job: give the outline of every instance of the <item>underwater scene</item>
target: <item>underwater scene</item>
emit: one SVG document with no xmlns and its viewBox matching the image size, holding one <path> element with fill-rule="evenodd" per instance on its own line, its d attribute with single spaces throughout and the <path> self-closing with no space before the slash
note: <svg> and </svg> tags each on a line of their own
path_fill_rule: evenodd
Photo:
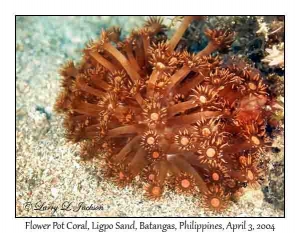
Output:
<svg viewBox="0 0 300 233">
<path fill-rule="evenodd" d="M 16 217 L 247 217 L 283 217 L 285 205 L 284 169 L 284 62 L 285 16 L 16 16 Z"/>
</svg>

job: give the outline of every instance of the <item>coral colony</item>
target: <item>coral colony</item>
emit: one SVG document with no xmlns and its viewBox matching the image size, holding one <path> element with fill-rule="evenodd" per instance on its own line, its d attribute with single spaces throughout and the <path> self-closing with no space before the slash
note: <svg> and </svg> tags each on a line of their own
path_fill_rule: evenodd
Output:
<svg viewBox="0 0 300 233">
<path fill-rule="evenodd" d="M 265 153 L 270 141 L 267 136 L 265 130 L 270 114 L 266 107 L 269 101 L 267 87 L 258 71 L 239 59 L 232 58 L 224 60 L 219 56 L 214 56 L 218 50 L 226 50 L 234 40 L 234 33 L 227 30 L 206 29 L 205 34 L 209 40 L 208 45 L 200 52 L 192 54 L 177 46 L 183 34 L 193 20 L 207 20 L 202 16 L 185 16 L 180 25 L 171 38 L 167 41 L 166 28 L 159 17 L 150 17 L 140 29 L 132 31 L 129 37 L 123 40 L 120 39 L 121 32 L 120 28 L 115 27 L 102 31 L 99 40 L 90 41 L 84 50 L 81 63 L 76 67 L 73 62 L 68 62 L 61 70 L 63 92 L 59 95 L 55 107 L 57 111 L 65 115 L 66 138 L 75 143 L 79 142 L 81 146 L 81 157 L 86 160 L 97 158 L 105 160 L 107 169 L 105 173 L 121 186 L 129 184 L 137 177 L 146 184 L 145 191 L 148 197 L 154 199 L 161 197 L 165 188 L 169 188 L 182 193 L 195 195 L 202 199 L 205 208 L 215 211 L 225 210 L 229 200 L 237 200 L 245 186 L 257 188 L 264 179 L 268 160 Z"/>
</svg>

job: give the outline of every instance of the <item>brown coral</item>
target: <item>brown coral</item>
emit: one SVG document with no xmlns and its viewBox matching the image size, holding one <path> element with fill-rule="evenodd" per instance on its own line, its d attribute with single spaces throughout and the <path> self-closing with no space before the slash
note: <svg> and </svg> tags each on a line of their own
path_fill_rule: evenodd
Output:
<svg viewBox="0 0 300 233">
<path fill-rule="evenodd" d="M 259 162 L 264 160 L 266 117 L 264 106 L 268 100 L 267 89 L 261 77 L 256 70 L 233 59 L 231 63 L 223 64 L 221 57 L 211 55 L 214 51 L 230 46 L 233 40 L 233 34 L 227 31 L 206 30 L 206 34 L 210 40 L 206 48 L 197 54 L 190 54 L 186 51 L 180 52 L 176 51 L 176 47 L 182 35 L 192 20 L 204 20 L 205 17 L 186 16 L 181 25 L 169 41 L 158 40 L 157 34 L 163 34 L 166 29 L 161 18 L 151 17 L 141 29 L 132 32 L 128 39 L 120 40 L 121 28 L 112 28 L 102 32 L 98 41 L 90 42 L 84 50 L 83 60 L 77 68 L 73 62 L 68 62 L 61 70 L 63 89 L 57 100 L 55 107 L 57 112 L 64 113 L 67 138 L 74 142 L 81 142 L 81 154 L 84 159 L 98 157 L 104 150 L 108 173 L 120 186 L 128 184 L 138 175 L 147 183 L 146 195 L 154 199 L 161 197 L 165 188 L 172 180 L 176 190 L 185 193 L 202 193 L 206 207 L 216 211 L 226 208 L 229 198 L 234 196 L 237 191 L 245 183 L 256 187 L 263 176 L 263 170 L 259 168 Z"/>
</svg>

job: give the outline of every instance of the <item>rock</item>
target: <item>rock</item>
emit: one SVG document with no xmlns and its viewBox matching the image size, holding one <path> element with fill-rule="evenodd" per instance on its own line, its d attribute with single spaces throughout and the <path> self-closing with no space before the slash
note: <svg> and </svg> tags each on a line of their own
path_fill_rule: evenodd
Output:
<svg viewBox="0 0 300 233">
<path fill-rule="evenodd" d="M 51 193 L 54 198 L 57 198 L 59 191 L 57 188 L 51 188 Z"/>
<path fill-rule="evenodd" d="M 246 207 L 249 206 L 255 208 L 260 208 L 263 204 L 264 200 L 264 196 L 263 192 L 259 189 L 255 190 L 256 189 L 247 188 L 244 190 L 244 194 L 241 197 L 239 201 L 239 205 L 242 205 Z"/>
<path fill-rule="evenodd" d="M 277 208 L 283 210 L 284 208 L 284 157 L 283 136 L 279 136 L 273 143 L 272 148 L 276 148 L 276 150 L 274 150 L 269 154 L 270 160 L 270 166 L 267 181 L 268 179 L 268 183 L 263 186 L 263 190 L 265 197 L 266 201 L 272 204 Z"/>
<path fill-rule="evenodd" d="M 49 120 L 48 122 L 47 116 L 45 113 L 41 113 L 41 112 L 34 109 L 33 111 L 33 109 L 28 113 L 29 119 L 30 117 L 29 121 L 33 124 L 32 129 L 33 127 L 32 134 L 33 132 L 33 137 L 38 139 L 39 138 L 40 138 L 47 133 L 50 127 Z"/>
<path fill-rule="evenodd" d="M 52 112 L 52 107 L 51 106 L 47 106 L 45 109 L 45 111 L 47 114 L 47 115 L 51 116 Z"/>
</svg>

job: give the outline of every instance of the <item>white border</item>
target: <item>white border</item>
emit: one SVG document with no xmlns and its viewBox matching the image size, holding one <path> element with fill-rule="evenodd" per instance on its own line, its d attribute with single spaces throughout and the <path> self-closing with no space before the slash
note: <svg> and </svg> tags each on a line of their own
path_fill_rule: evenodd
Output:
<svg viewBox="0 0 300 233">
<path fill-rule="evenodd" d="M 107 1 L 101 0 L 89 1 L 61 0 L 41 1 L 43 0 L 21 1 L 14 1 L 1 1 L 1 34 L 0 38 L 1 46 L 1 96 L 1 153 L 1 197 L 1 228 L 1 232 L 24 232 L 24 222 L 30 219 L 14 219 L 15 189 L 15 172 L 14 149 L 15 143 L 13 130 L 15 123 L 14 113 L 15 101 L 14 91 L 15 85 L 14 77 L 15 45 L 15 14 L 64 14 L 117 15 L 139 14 L 146 15 L 160 15 L 209 14 L 213 15 L 224 14 L 238 15 L 242 14 L 263 15 L 268 14 L 279 15 L 286 14 L 286 98 L 286 142 L 286 219 L 245 219 L 249 222 L 256 223 L 276 223 L 277 230 L 274 232 L 300 232 L 296 217 L 299 216 L 299 176 L 300 154 L 298 146 L 299 131 L 299 89 L 300 85 L 299 68 L 300 57 L 299 48 L 299 16 L 294 1 L 263 0 L 207 1 L 202 0 L 188 1 L 171 0 L 121 1 L 111 0 Z M 195 219 L 199 222 L 226 223 L 230 219 Z M 184 219 L 151 219 L 155 223 L 176 222 Z M 114 222 L 118 219 L 89 219 L 91 221 Z M 34 219 L 35 222 L 52 222 L 54 219 Z M 71 219 L 71 221 L 80 223 L 83 219 Z M 121 219 L 122 222 L 132 222 L 133 219 Z M 244 219 L 233 219 L 234 222 L 240 222 Z M 58 219 L 58 221 L 68 221 L 68 219 Z M 137 221 L 146 221 L 146 219 L 138 219 Z"/>
</svg>

